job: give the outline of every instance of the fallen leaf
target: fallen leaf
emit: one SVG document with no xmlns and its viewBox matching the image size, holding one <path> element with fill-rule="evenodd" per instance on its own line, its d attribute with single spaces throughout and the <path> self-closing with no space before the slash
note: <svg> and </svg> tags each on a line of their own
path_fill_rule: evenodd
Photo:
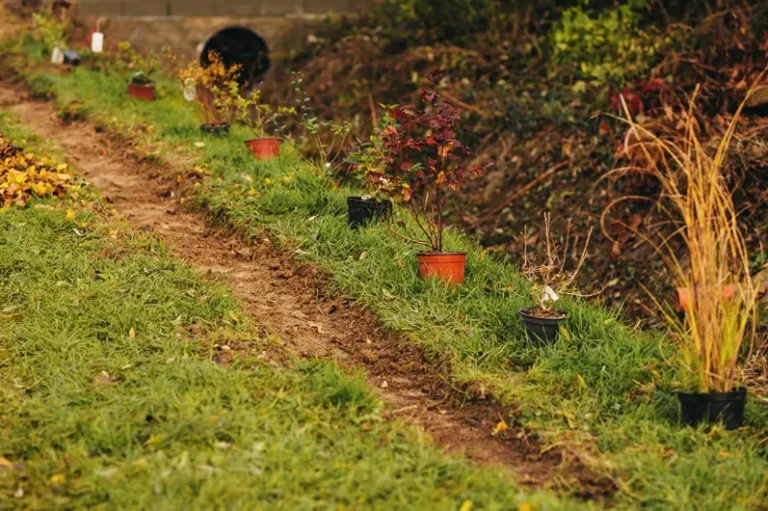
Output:
<svg viewBox="0 0 768 511">
<path fill-rule="evenodd" d="M 50 482 L 53 484 L 58 485 L 62 484 L 67 481 L 66 480 L 66 475 L 64 474 L 54 474 L 54 475 L 50 477 Z"/>
<path fill-rule="evenodd" d="M 132 326 L 129 331 L 128 337 L 132 339 L 136 337 L 136 333 L 134 328 Z"/>
<path fill-rule="evenodd" d="M 120 380 L 118 378 L 110 375 L 105 371 L 103 371 L 94 378 L 94 382 L 98 384 L 113 384 Z"/>
<path fill-rule="evenodd" d="M 459 509 L 459 511 L 471 511 L 473 508 L 473 502 L 470 500 L 465 500 L 462 504 Z"/>
<path fill-rule="evenodd" d="M 497 423 L 497 424 L 492 432 L 492 436 L 496 436 L 503 432 L 508 430 L 509 428 L 506 422 L 502 419 Z"/>
<path fill-rule="evenodd" d="M 0 456 L 0 470 L 10 469 L 14 469 L 13 465 L 7 458 Z"/>
</svg>

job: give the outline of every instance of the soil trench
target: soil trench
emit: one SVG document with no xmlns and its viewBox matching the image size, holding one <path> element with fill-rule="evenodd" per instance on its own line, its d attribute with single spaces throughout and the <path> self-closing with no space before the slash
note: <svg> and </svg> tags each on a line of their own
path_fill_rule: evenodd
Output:
<svg viewBox="0 0 768 511">
<path fill-rule="evenodd" d="M 357 309 L 348 302 L 324 296 L 323 280 L 311 266 L 295 264 L 288 256 L 277 253 L 266 236 L 249 245 L 236 236 L 214 227 L 203 213 L 185 211 L 179 203 L 174 169 L 143 161 L 126 139 L 98 131 L 88 122 L 64 123 L 57 117 L 53 103 L 33 99 L 18 85 L 6 80 L 0 84 L 0 108 L 10 111 L 40 136 L 54 140 L 64 151 L 66 159 L 94 185 L 108 202 L 138 228 L 151 231 L 161 238 L 174 256 L 227 283 L 257 325 L 282 339 L 289 351 L 299 356 L 339 360 L 343 367 L 363 367 L 368 375 L 368 382 L 388 405 L 386 414 L 423 428 L 437 445 L 450 452 L 462 452 L 478 464 L 501 466 L 509 469 L 518 484 L 529 486 L 560 486 L 565 482 L 584 498 L 600 498 L 611 492 L 611 485 L 556 449 L 542 453 L 539 445 L 510 423 L 510 429 L 495 436 L 491 432 L 502 417 L 508 418 L 500 405 L 490 402 L 466 402 L 463 394 L 451 388 L 439 371 L 426 362 L 421 352 L 379 327 L 373 315 Z"/>
</svg>

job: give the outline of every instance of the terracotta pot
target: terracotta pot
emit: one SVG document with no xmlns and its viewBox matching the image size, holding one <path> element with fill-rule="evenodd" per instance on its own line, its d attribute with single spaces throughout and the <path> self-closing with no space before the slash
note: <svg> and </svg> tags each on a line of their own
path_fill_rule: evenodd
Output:
<svg viewBox="0 0 768 511">
<path fill-rule="evenodd" d="M 259 138 L 245 141 L 245 144 L 256 158 L 264 160 L 270 160 L 278 156 L 281 142 L 280 139 L 274 138 Z"/>
<path fill-rule="evenodd" d="M 677 312 L 684 312 L 692 305 L 693 293 L 690 288 L 676 288 L 673 298 L 674 307 Z M 730 284 L 723 286 L 722 291 L 723 297 L 727 299 L 733 298 L 738 291 L 738 286 L 734 284 Z"/>
<path fill-rule="evenodd" d="M 155 87 L 154 83 L 146 84 L 128 83 L 128 95 L 134 98 L 149 101 L 154 101 L 155 97 Z"/>
<path fill-rule="evenodd" d="M 419 267 L 419 272 L 422 279 L 429 277 L 436 277 L 444 281 L 449 284 L 459 284 L 463 283 L 465 270 L 466 258 L 466 253 L 421 252 L 417 256 Z"/>
</svg>

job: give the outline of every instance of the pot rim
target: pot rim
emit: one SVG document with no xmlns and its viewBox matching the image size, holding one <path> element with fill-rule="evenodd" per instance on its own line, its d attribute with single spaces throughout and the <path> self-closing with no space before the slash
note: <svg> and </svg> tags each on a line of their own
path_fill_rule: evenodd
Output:
<svg viewBox="0 0 768 511">
<path fill-rule="evenodd" d="M 570 317 L 570 313 L 563 309 L 554 309 L 554 312 L 558 312 L 562 315 L 558 317 L 546 316 L 539 316 L 532 314 L 528 312 L 532 307 L 520 307 L 518 313 L 527 318 L 530 318 L 538 320 L 543 320 L 562 321 L 566 320 Z"/>
<path fill-rule="evenodd" d="M 714 391 L 704 392 L 688 392 L 680 390 L 673 390 L 672 394 L 676 395 L 680 398 L 696 398 L 701 397 L 709 399 L 716 398 L 739 397 L 747 395 L 748 391 L 747 387 L 739 387 L 727 392 L 718 392 Z"/>
<path fill-rule="evenodd" d="M 417 252 L 417 257 L 426 256 L 465 256 L 468 254 L 465 252 L 438 252 L 433 251 L 429 252 Z"/>
<path fill-rule="evenodd" d="M 373 198 L 365 199 L 359 196 L 348 196 L 346 199 L 348 205 L 351 205 L 353 203 L 361 203 L 365 205 L 385 205 L 383 204 L 391 205 L 392 201 L 388 199 L 383 199 L 381 200 Z"/>
<path fill-rule="evenodd" d="M 137 83 L 132 81 L 127 85 L 135 87 L 148 88 L 155 88 L 156 84 L 157 83 L 153 81 L 148 83 Z"/>
<path fill-rule="evenodd" d="M 264 137 L 262 138 L 256 138 L 245 140 L 244 144 L 245 143 L 247 144 L 255 142 L 261 142 L 274 141 L 281 142 L 281 139 L 276 137 Z"/>
</svg>

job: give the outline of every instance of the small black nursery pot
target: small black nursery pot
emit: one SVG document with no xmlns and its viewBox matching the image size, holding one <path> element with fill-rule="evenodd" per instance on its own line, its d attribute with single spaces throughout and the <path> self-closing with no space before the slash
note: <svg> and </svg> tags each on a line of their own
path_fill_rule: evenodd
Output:
<svg viewBox="0 0 768 511">
<path fill-rule="evenodd" d="M 534 307 L 529 309 L 520 309 L 519 314 L 525 331 L 529 339 L 538 347 L 543 347 L 557 341 L 559 337 L 559 328 L 560 324 L 568 319 L 569 315 L 566 311 L 560 310 L 553 311 L 554 314 L 545 316 L 538 314 Z"/>
<path fill-rule="evenodd" d="M 389 200 L 380 201 L 373 199 L 364 199 L 360 197 L 347 197 L 348 211 L 348 223 L 351 229 L 356 229 L 371 222 L 379 219 L 388 217 L 391 213 L 392 209 L 392 202 Z"/>
<path fill-rule="evenodd" d="M 211 124 L 204 124 L 200 126 L 201 133 L 217 136 L 223 136 L 229 134 L 231 126 L 230 124 L 223 124 L 219 125 Z"/>
<path fill-rule="evenodd" d="M 727 430 L 737 429 L 743 425 L 747 393 L 746 388 L 741 388 L 725 393 L 712 392 L 702 393 L 686 393 L 682 392 L 676 393 L 681 405 L 681 421 L 684 425 L 695 426 L 704 423 L 722 422 Z"/>
</svg>

